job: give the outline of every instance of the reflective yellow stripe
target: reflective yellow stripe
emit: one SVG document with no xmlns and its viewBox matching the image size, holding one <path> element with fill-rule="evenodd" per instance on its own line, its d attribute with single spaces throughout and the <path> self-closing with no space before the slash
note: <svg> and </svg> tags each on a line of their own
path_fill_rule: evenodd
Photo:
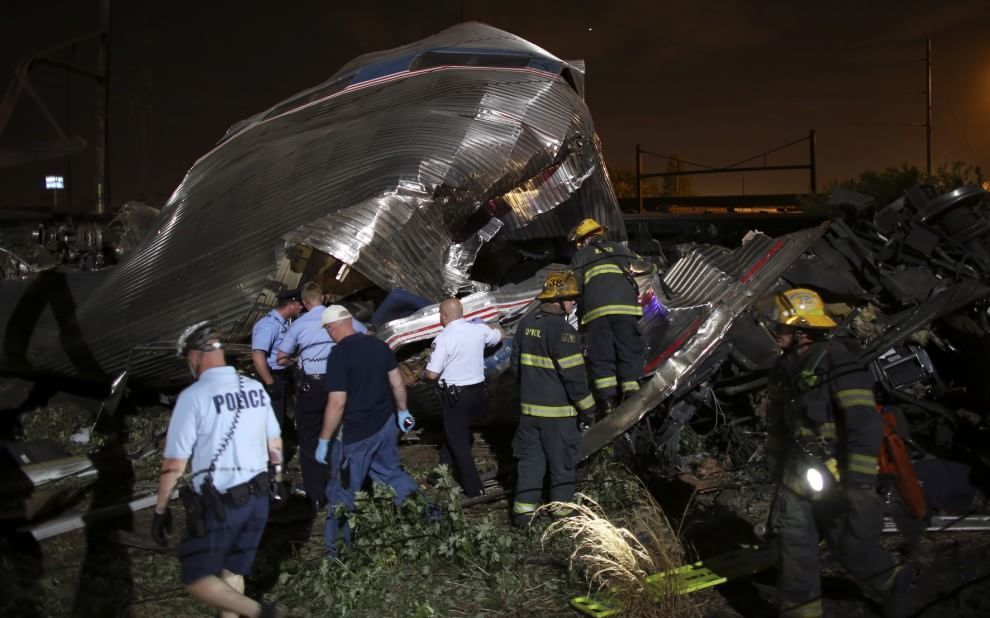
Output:
<svg viewBox="0 0 990 618">
<path fill-rule="evenodd" d="M 609 377 L 594 379 L 594 384 L 595 388 L 600 389 L 611 387 L 614 387 L 618 385 L 618 380 L 614 375 Z"/>
<path fill-rule="evenodd" d="M 582 410 L 587 410 L 593 407 L 596 404 L 592 395 L 589 395 L 584 398 L 576 402 L 577 407 Z"/>
<path fill-rule="evenodd" d="M 862 405 L 873 408 L 875 404 L 874 392 L 870 389 L 846 389 L 835 393 L 836 397 L 840 406 L 846 408 Z"/>
<path fill-rule="evenodd" d="M 835 423 L 831 422 L 827 422 L 822 424 L 819 428 L 819 432 L 821 436 L 827 439 L 835 439 L 837 436 Z"/>
<path fill-rule="evenodd" d="M 616 274 L 623 275 L 623 270 L 618 265 L 612 264 L 602 264 L 585 270 L 584 275 L 584 283 L 586 284 L 594 277 L 603 274 Z"/>
<path fill-rule="evenodd" d="M 799 426 L 797 430 L 799 436 L 808 437 L 813 437 L 817 435 L 815 431 L 809 428 L 803 426 Z"/>
<path fill-rule="evenodd" d="M 621 383 L 621 388 L 623 392 L 628 392 L 639 391 L 640 387 L 637 381 L 625 381 Z"/>
<path fill-rule="evenodd" d="M 522 414 L 540 417 L 564 417 L 575 416 L 577 412 L 574 407 L 570 405 L 562 406 L 547 406 L 525 403 L 521 403 L 521 408 Z"/>
<path fill-rule="evenodd" d="M 523 365 L 551 369 L 555 367 L 551 358 L 547 357 L 523 353 L 520 358 L 520 363 Z"/>
<path fill-rule="evenodd" d="M 878 471 L 878 462 L 877 457 L 866 455 L 851 453 L 849 456 L 848 467 L 849 471 L 872 475 L 876 475 Z"/>
<path fill-rule="evenodd" d="M 536 511 L 539 505 L 535 503 L 528 503 L 515 501 L 513 506 L 513 510 L 515 514 L 527 514 Z"/>
<path fill-rule="evenodd" d="M 584 364 L 584 359 L 581 353 L 576 354 L 557 359 L 557 363 L 561 369 L 564 369 L 579 366 Z"/>
<path fill-rule="evenodd" d="M 609 315 L 630 315 L 638 317 L 642 317 L 642 309 L 639 305 L 634 306 L 630 305 L 604 305 L 586 313 L 582 317 L 581 323 L 586 324 L 598 318 Z"/>
</svg>

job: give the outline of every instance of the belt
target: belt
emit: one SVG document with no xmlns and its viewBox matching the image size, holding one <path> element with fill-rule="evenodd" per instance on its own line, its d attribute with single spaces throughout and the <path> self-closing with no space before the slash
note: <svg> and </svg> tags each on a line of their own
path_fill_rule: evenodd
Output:
<svg viewBox="0 0 990 618">
<path fill-rule="evenodd" d="M 485 386 L 485 382 L 484 381 L 473 384 L 467 385 L 448 385 L 455 387 L 460 390 L 467 390 L 471 389 L 482 388 Z"/>
<path fill-rule="evenodd" d="M 224 503 L 229 506 L 242 506 L 247 500 L 249 496 L 257 496 L 268 495 L 268 472 L 262 472 L 246 482 L 231 487 L 221 494 L 221 498 Z"/>
<path fill-rule="evenodd" d="M 325 374 L 304 374 L 304 378 L 308 381 L 321 381 L 324 377 Z"/>
</svg>

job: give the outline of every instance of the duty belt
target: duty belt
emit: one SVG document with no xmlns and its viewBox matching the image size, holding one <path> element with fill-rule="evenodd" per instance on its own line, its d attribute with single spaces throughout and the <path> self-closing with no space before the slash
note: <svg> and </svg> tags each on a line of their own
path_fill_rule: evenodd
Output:
<svg viewBox="0 0 990 618">
<path fill-rule="evenodd" d="M 219 495 L 226 506 L 243 506 L 250 496 L 267 496 L 269 491 L 268 484 L 268 472 L 262 472 L 246 482 L 230 487 Z"/>
</svg>

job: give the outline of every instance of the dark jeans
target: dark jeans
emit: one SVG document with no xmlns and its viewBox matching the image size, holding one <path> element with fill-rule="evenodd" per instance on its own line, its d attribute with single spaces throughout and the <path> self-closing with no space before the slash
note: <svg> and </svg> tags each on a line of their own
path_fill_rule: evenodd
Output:
<svg viewBox="0 0 990 618">
<path fill-rule="evenodd" d="M 814 502 L 782 487 L 778 499 L 774 519 L 774 525 L 779 535 L 778 589 L 781 616 L 821 616 L 820 596 L 819 549 L 820 535 L 824 536 L 835 556 L 849 573 L 863 586 L 864 592 L 875 599 L 883 598 L 890 591 L 900 567 L 889 553 L 879 545 L 883 519 L 878 497 L 873 490 L 851 489 L 836 497 L 837 502 Z"/>
<path fill-rule="evenodd" d="M 364 439 L 346 445 L 335 439 L 330 449 L 331 479 L 325 490 L 328 501 L 325 534 L 325 548 L 327 557 L 337 556 L 337 537 L 342 534 L 345 544 L 351 544 L 351 531 L 345 516 L 338 518 L 333 516 L 337 505 L 343 505 L 349 512 L 355 509 L 355 492 L 360 490 L 366 478 L 370 476 L 373 482 L 390 485 L 395 493 L 394 504 L 399 505 L 411 494 L 418 490 L 416 483 L 401 467 L 398 446 L 398 429 L 396 418 L 392 414 L 378 432 Z M 341 482 L 342 468 L 346 468 L 348 477 L 346 489 Z"/>
<path fill-rule="evenodd" d="M 443 425 L 445 433 L 445 442 L 440 451 L 440 461 L 451 467 L 457 480 L 468 497 L 474 497 L 482 494 L 482 482 L 478 473 L 471 451 L 472 438 L 471 425 L 484 414 L 487 395 L 484 382 L 461 388 L 456 402 L 445 397 L 443 412 Z"/>
<path fill-rule="evenodd" d="M 512 442 L 513 456 L 518 460 L 517 471 L 518 478 L 513 513 L 520 515 L 534 512 L 541 502 L 544 479 L 548 463 L 550 470 L 550 500 L 555 501 L 572 501 L 575 492 L 577 455 L 581 437 L 575 417 L 549 418 L 522 415 Z"/>
<path fill-rule="evenodd" d="M 592 385 L 599 401 L 616 398 L 619 391 L 626 392 L 638 390 L 638 379 L 642 376 L 645 360 L 645 346 L 639 326 L 637 317 L 626 315 L 610 315 L 595 319 L 583 327 L 584 341 L 588 348 L 587 357 Z"/>
<path fill-rule="evenodd" d="M 301 468 L 303 477 L 303 484 L 309 499 L 315 503 L 324 503 L 325 490 L 329 477 L 329 467 L 316 461 L 315 454 L 324 417 L 327 395 L 320 382 L 303 379 L 297 391 L 297 407 L 295 416 Z M 307 385 L 309 390 L 303 390 Z"/>
</svg>

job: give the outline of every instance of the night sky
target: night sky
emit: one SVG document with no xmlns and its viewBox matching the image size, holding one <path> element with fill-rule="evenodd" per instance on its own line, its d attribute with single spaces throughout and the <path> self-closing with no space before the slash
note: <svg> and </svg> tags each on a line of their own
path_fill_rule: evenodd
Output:
<svg viewBox="0 0 990 618">
<path fill-rule="evenodd" d="M 634 168 L 634 145 L 713 166 L 724 165 L 818 131 L 819 184 L 851 177 L 864 170 L 909 163 L 925 167 L 924 128 L 925 105 L 925 36 L 934 36 L 934 163 L 961 159 L 990 171 L 990 2 L 983 0 L 786 3 L 739 0 L 679 2 L 472 2 L 296 2 L 115 2 L 112 17 L 111 120 L 112 207 L 131 199 L 164 202 L 192 163 L 218 140 L 231 124 L 324 80 L 356 55 L 411 42 L 466 19 L 476 19 L 522 36 L 562 58 L 586 60 L 588 100 L 611 170 Z M 0 77 L 5 88 L 19 59 L 97 26 L 97 0 L 37 0 L 8 6 L 0 26 Z M 808 185 L 805 172 L 696 178 L 693 186 L 701 194 L 746 193 L 803 191 Z M 42 187 L 44 173 L 65 173 L 65 160 L 0 171 L 0 205 L 47 204 Z M 52 135 L 30 101 L 23 97 L 0 141 L 2 147 Z M 83 78 L 71 78 L 73 126 L 90 138 L 94 93 Z M 65 76 L 39 67 L 34 81 L 58 118 L 66 118 Z M 86 154 L 72 162 L 76 207 L 85 202 L 91 175 Z M 771 156 L 768 164 L 805 163 L 805 145 Z M 79 63 L 95 60 L 95 46 L 79 46 Z M 665 162 L 653 158 L 650 171 L 661 171 Z"/>
</svg>

